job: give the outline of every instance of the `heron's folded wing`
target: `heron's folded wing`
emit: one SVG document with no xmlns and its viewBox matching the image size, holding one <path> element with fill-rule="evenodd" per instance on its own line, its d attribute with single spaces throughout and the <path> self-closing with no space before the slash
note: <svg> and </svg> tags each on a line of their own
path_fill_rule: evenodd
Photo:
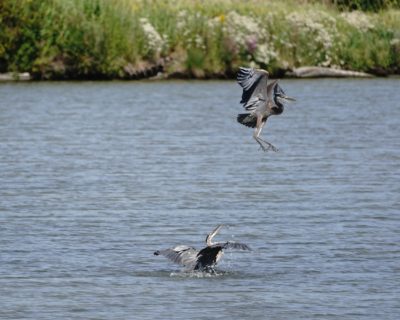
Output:
<svg viewBox="0 0 400 320">
<path fill-rule="evenodd" d="M 267 96 L 271 101 L 273 98 L 273 92 L 279 92 L 277 91 L 284 93 L 283 91 L 278 84 L 278 80 L 274 80 L 273 82 L 268 84 L 267 89 Z"/>
<path fill-rule="evenodd" d="M 160 250 L 155 253 L 157 253 L 164 256 L 169 259 L 175 263 L 180 264 L 187 267 L 192 265 L 196 263 L 198 251 L 192 247 L 186 246 L 181 245 L 171 249 Z"/>
<path fill-rule="evenodd" d="M 262 106 L 265 102 L 266 101 L 260 93 L 259 95 L 255 96 L 253 96 L 245 103 L 243 107 L 248 111 L 251 112 Z"/>
<path fill-rule="evenodd" d="M 247 104 L 252 98 L 259 96 L 264 100 L 267 100 L 267 88 L 268 72 L 264 70 L 258 69 L 246 68 L 240 67 L 237 77 L 238 84 L 243 88 L 242 98 L 240 103 L 244 104 L 245 109 Z"/>
<path fill-rule="evenodd" d="M 246 250 L 251 251 L 251 249 L 248 245 L 241 243 L 237 242 L 233 242 L 227 241 L 223 246 L 224 249 L 231 249 Z"/>
</svg>

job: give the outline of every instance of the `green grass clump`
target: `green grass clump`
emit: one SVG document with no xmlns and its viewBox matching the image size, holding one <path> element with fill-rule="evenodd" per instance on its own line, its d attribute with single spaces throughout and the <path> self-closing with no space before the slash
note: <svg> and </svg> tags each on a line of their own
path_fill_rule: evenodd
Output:
<svg viewBox="0 0 400 320">
<path fill-rule="evenodd" d="M 154 0 L 1 0 L 0 5 L 0 72 L 30 71 L 36 78 L 54 79 L 129 78 L 149 76 L 161 68 L 169 75 L 196 77 L 220 77 L 232 75 L 241 64 L 265 68 L 276 74 L 300 66 L 311 65 L 346 68 L 362 71 L 400 72 L 400 13 L 397 0 L 383 0 L 380 7 L 372 8 L 367 1 L 272 1 L 253 0 L 249 1 L 229 0 L 202 1 L 176 0 L 168 1 Z M 347 11 L 343 10 L 354 7 L 378 12 Z"/>
</svg>

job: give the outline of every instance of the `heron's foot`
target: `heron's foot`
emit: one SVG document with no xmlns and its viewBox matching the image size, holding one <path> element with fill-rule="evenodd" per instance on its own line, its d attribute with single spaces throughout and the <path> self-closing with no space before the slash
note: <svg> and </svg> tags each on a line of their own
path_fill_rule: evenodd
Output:
<svg viewBox="0 0 400 320">
<path fill-rule="evenodd" d="M 279 149 L 273 145 L 269 143 L 267 144 L 269 145 L 267 150 L 271 149 L 272 151 L 277 152 L 279 151 Z"/>
<path fill-rule="evenodd" d="M 261 150 L 265 152 L 269 152 L 267 151 L 271 150 L 275 152 L 277 152 L 280 150 L 273 145 L 271 144 L 269 145 L 268 143 L 267 146 L 260 146 L 259 150 Z"/>
<path fill-rule="evenodd" d="M 266 141 L 259 138 L 256 139 L 256 140 L 259 144 L 261 149 L 265 152 L 271 150 L 275 152 L 279 151 L 278 150 L 274 145 Z"/>
</svg>

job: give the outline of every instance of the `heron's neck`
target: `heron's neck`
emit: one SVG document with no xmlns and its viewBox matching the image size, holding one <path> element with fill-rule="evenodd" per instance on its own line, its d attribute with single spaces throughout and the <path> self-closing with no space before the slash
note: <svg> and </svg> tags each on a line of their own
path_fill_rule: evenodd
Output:
<svg viewBox="0 0 400 320">
<path fill-rule="evenodd" d="M 275 97 L 274 100 L 275 104 L 272 108 L 272 109 L 274 112 L 274 114 L 278 115 L 282 113 L 284 109 L 284 105 Z"/>
</svg>

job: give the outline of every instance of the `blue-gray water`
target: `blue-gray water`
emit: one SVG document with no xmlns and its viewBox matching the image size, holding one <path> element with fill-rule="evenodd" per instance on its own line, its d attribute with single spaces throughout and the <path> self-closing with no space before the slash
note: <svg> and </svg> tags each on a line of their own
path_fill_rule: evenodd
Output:
<svg viewBox="0 0 400 320">
<path fill-rule="evenodd" d="M 243 111 L 238 102 L 242 93 L 236 82 L 104 82 L 0 84 L 0 319 L 370 319 L 397 319 L 400 312 L 400 79 L 334 80 L 280 81 L 287 94 L 296 97 L 298 101 L 288 106 L 283 114 L 268 120 L 263 136 L 280 149 L 278 153 L 260 151 L 252 136 L 252 130 L 236 123 L 236 114 Z M 187 274 L 163 257 L 153 255 L 154 250 L 181 244 L 203 247 L 205 235 L 220 223 L 226 224 L 216 239 L 242 241 L 253 248 L 253 252 L 227 252 L 219 265 L 220 275 L 212 276 Z"/>
</svg>

